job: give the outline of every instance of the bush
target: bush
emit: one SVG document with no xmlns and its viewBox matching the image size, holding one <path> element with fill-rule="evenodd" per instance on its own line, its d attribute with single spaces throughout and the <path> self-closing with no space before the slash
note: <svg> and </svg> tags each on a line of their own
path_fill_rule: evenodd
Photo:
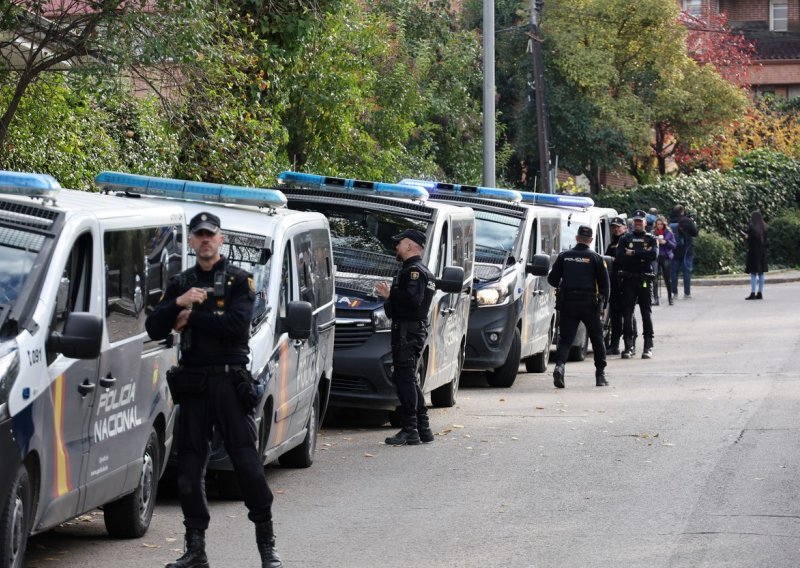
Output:
<svg viewBox="0 0 800 568">
<path fill-rule="evenodd" d="M 723 274 L 734 272 L 734 267 L 738 264 L 735 251 L 734 242 L 726 237 L 713 233 L 702 233 L 694 240 L 694 269 L 696 274 L 700 275 Z"/>
<path fill-rule="evenodd" d="M 769 225 L 768 234 L 768 258 L 771 265 L 800 266 L 800 210 L 794 210 L 774 219 Z"/>
</svg>

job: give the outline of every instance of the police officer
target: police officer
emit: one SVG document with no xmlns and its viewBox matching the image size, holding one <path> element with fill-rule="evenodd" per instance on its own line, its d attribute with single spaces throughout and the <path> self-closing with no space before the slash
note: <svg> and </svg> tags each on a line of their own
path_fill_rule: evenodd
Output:
<svg viewBox="0 0 800 568">
<path fill-rule="evenodd" d="M 637 210 L 632 214 L 633 230 L 620 238 L 616 252 L 617 273 L 621 281 L 623 314 L 623 331 L 625 348 L 621 358 L 628 359 L 633 356 L 634 350 L 633 320 L 635 307 L 639 305 L 643 325 L 644 347 L 641 358 L 650 359 L 653 353 L 653 325 L 651 315 L 651 288 L 654 277 L 652 270 L 652 262 L 658 255 L 658 245 L 655 237 L 645 232 L 646 213 L 642 210 Z"/>
<path fill-rule="evenodd" d="M 560 253 L 548 276 L 548 282 L 553 288 L 557 288 L 557 307 L 559 311 L 559 338 L 556 355 L 556 363 L 553 375 L 556 388 L 564 388 L 565 363 L 580 322 L 584 323 L 590 338 L 594 355 L 596 387 L 608 385 L 605 375 L 606 360 L 602 320 L 606 309 L 610 286 L 606 264 L 602 257 L 589 248 L 593 238 L 593 233 L 590 227 L 582 225 L 578 229 L 576 237 L 577 244 L 571 249 Z"/>
<path fill-rule="evenodd" d="M 617 276 L 618 268 L 618 264 L 614 261 L 611 266 L 610 283 L 610 295 L 608 304 L 611 333 L 609 348 L 607 350 L 607 355 L 620 355 L 619 344 L 623 331 L 622 289 Z M 604 254 L 614 259 L 620 238 L 627 232 L 627 223 L 622 217 L 614 217 L 611 221 L 612 238 Z"/>
<path fill-rule="evenodd" d="M 421 257 L 426 241 L 425 234 L 415 229 L 407 229 L 392 238 L 396 243 L 396 256 L 403 264 L 390 286 L 388 282 L 379 282 L 376 286 L 376 293 L 387 300 L 384 305 L 387 316 L 392 319 L 391 338 L 393 362 L 393 379 L 401 406 L 401 419 L 402 429 L 394 436 L 385 439 L 385 444 L 398 446 L 432 442 L 434 438 L 430 425 L 424 398 L 417 376 L 420 356 L 428 333 L 428 313 L 435 291 L 435 278 L 424 264 Z"/>
<path fill-rule="evenodd" d="M 283 565 L 275 549 L 271 510 L 273 497 L 265 479 L 263 465 L 257 449 L 255 411 L 258 401 L 256 386 L 247 369 L 249 349 L 248 340 L 255 294 L 253 282 L 248 273 L 230 264 L 219 252 L 223 241 L 219 217 L 204 211 L 190 220 L 188 244 L 196 254 L 196 265 L 171 280 L 161 301 L 147 318 L 146 329 L 152 340 L 165 339 L 173 329 L 181 334 L 180 366 L 169 370 L 168 379 L 173 397 L 180 406 L 177 437 L 178 485 L 185 528 L 185 554 L 166 568 L 205 568 L 209 566 L 205 550 L 205 533 L 210 521 L 204 479 L 213 427 L 219 432 L 238 478 L 251 521 L 255 523 L 257 546 L 262 559 L 262 567 L 277 568 Z"/>
</svg>

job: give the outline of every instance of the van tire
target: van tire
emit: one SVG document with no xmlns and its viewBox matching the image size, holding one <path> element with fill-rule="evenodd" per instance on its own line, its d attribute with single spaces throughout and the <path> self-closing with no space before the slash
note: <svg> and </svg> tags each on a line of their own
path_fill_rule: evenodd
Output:
<svg viewBox="0 0 800 568">
<path fill-rule="evenodd" d="M 458 389 L 465 356 L 465 340 L 462 339 L 458 357 L 457 365 L 453 379 L 448 383 L 437 388 L 431 391 L 431 402 L 434 407 L 445 408 L 453 407 L 456 403 Z"/>
<path fill-rule="evenodd" d="M 533 373 L 543 373 L 547 371 L 547 367 L 549 363 L 552 342 L 555 334 L 554 331 L 554 325 L 551 325 L 546 344 L 544 350 L 530 358 L 525 360 L 526 371 Z"/>
<path fill-rule="evenodd" d="M 296 468 L 309 468 L 313 463 L 315 455 L 319 425 L 318 421 L 320 404 L 319 399 L 319 394 L 316 392 L 306 425 L 307 431 L 306 435 L 302 443 L 279 457 L 279 462 L 283 467 Z"/>
<path fill-rule="evenodd" d="M 521 348 L 521 341 L 519 329 L 514 327 L 513 335 L 507 358 L 503 365 L 492 371 L 487 372 L 487 381 L 490 386 L 498 388 L 509 388 L 514 384 L 520 364 Z"/>
<path fill-rule="evenodd" d="M 21 568 L 24 564 L 24 558 L 27 545 L 29 529 L 31 524 L 31 508 L 33 499 L 29 475 L 27 469 L 24 465 L 20 465 L 7 493 L 3 496 L 4 500 L 0 520 L 0 566 L 11 568 Z"/>
<path fill-rule="evenodd" d="M 107 531 L 111 536 L 118 538 L 138 538 L 144 535 L 149 527 L 155 505 L 160 471 L 160 453 L 157 433 L 152 429 L 143 453 L 143 464 L 138 485 L 133 492 L 104 506 L 104 520 Z"/>
<path fill-rule="evenodd" d="M 571 345 L 568 355 L 568 360 L 577 362 L 584 361 L 586 357 L 588 352 L 588 348 L 589 340 L 588 331 L 584 328 L 584 335 L 582 343 L 578 345 Z"/>
</svg>

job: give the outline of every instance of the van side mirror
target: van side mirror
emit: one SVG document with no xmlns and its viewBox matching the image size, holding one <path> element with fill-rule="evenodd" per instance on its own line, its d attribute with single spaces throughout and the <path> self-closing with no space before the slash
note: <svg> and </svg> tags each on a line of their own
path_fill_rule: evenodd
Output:
<svg viewBox="0 0 800 568">
<path fill-rule="evenodd" d="M 550 256 L 545 254 L 535 254 L 531 262 L 526 263 L 526 273 L 536 276 L 547 276 L 550 269 Z"/>
<path fill-rule="evenodd" d="M 311 335 L 313 320 L 313 309 L 311 303 L 304 301 L 292 301 L 287 306 L 287 314 L 285 318 L 285 323 L 288 329 L 288 334 L 291 339 L 296 340 L 307 340 Z"/>
<path fill-rule="evenodd" d="M 441 278 L 436 280 L 436 289 L 449 293 L 459 293 L 462 291 L 464 283 L 464 267 L 452 266 L 445 267 Z"/>
<path fill-rule="evenodd" d="M 67 357 L 78 359 L 93 359 L 99 357 L 102 339 L 102 321 L 100 317 L 90 313 L 82 312 L 73 312 L 68 315 L 65 323 L 63 332 L 52 332 L 48 338 L 46 348 L 49 352 L 60 353 Z"/>
</svg>

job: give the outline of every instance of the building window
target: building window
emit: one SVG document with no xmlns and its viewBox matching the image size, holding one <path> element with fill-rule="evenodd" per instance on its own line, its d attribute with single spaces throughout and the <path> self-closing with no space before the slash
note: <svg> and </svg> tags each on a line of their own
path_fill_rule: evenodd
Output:
<svg viewBox="0 0 800 568">
<path fill-rule="evenodd" d="M 683 0 L 683 10 L 693 17 L 700 18 L 702 15 L 702 0 Z"/>
<path fill-rule="evenodd" d="M 773 31 L 783 32 L 788 30 L 788 0 L 771 0 L 770 5 L 770 29 Z"/>
</svg>

